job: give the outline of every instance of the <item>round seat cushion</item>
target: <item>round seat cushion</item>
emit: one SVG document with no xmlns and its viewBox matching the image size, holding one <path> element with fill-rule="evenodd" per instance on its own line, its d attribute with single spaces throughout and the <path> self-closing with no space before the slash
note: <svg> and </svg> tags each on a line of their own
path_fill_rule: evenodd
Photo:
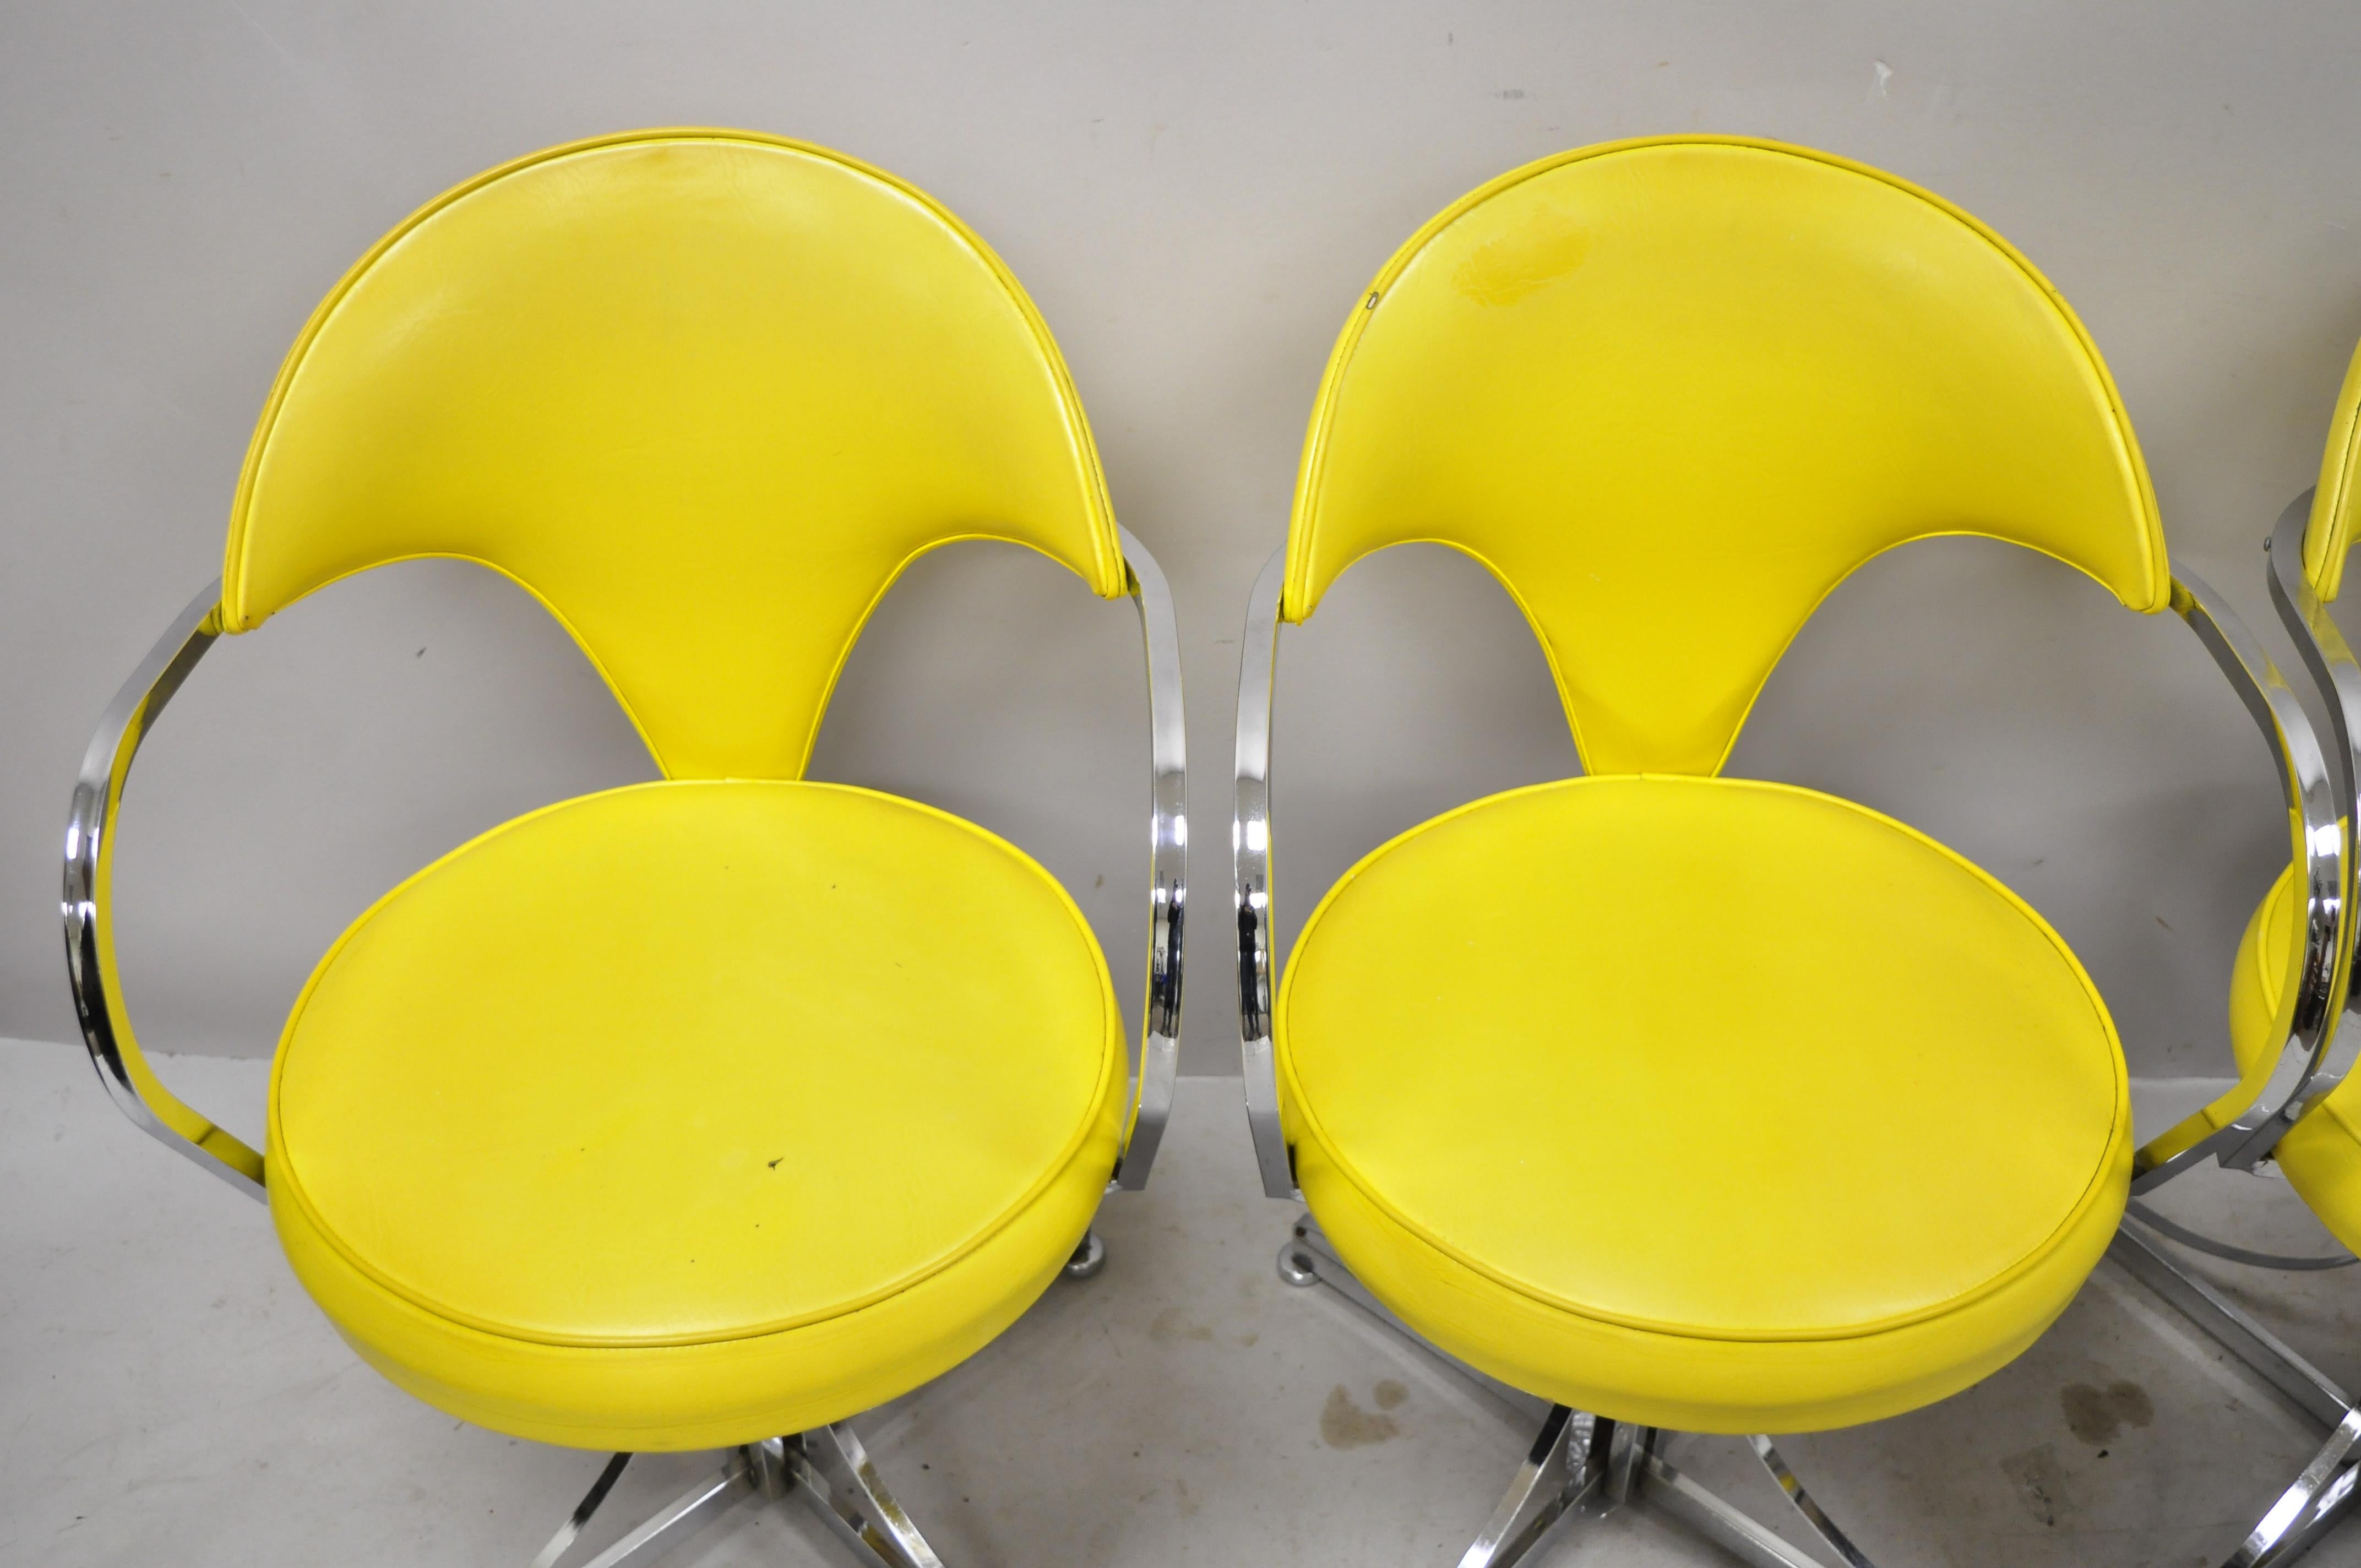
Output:
<svg viewBox="0 0 2361 1568">
<path fill-rule="evenodd" d="M 2361 1074 L 2353 1075 L 2312 1106 L 2279 1138 L 2272 1156 L 2295 1190 L 2336 1239 L 2349 1249 L 2361 1250 Z M 2266 1056 L 2276 1057 L 2280 1043 L 2272 1027 L 2289 978 L 2292 947 L 2300 938 L 2296 878 L 2292 863 L 2278 879 L 2250 917 L 2234 967 L 2229 1003 L 2230 1040 L 2241 1076 L 2253 1071 Z M 2224 1124 L 2236 1110 L 2210 1107 L 2215 1125 Z"/>
<path fill-rule="evenodd" d="M 1360 861 L 1327 895 L 1297 940 L 1275 1013 L 1285 1119 L 1305 1201 L 1349 1266 L 1414 1328 L 1488 1374 L 1553 1400 L 1646 1425 L 1719 1432 L 1807 1431 L 1877 1419 L 1941 1398 L 2006 1363 L 2059 1313 L 2103 1251 L 2126 1201 L 2131 1147 L 2126 1069 L 2101 997 L 2057 934 L 1995 880 L 1923 835 L 1861 806 L 1797 787 L 1687 776 L 1619 775 L 1549 784 L 1481 800 L 1415 828 Z"/>
<path fill-rule="evenodd" d="M 1116 1155 L 1126 1077 L 1118 1012 L 1101 952 L 1080 912 L 1050 876 L 1015 847 L 951 816 L 880 793 L 823 784 L 656 783 L 571 800 L 499 827 L 403 883 L 355 922 L 317 967 L 286 1025 L 269 1089 L 267 1182 L 274 1221 L 299 1278 L 361 1354 L 396 1383 L 453 1414 L 519 1436 L 606 1450 L 711 1448 L 810 1429 L 895 1397 L 963 1360 L 1011 1322 L 1053 1278 L 1089 1225 Z"/>
</svg>

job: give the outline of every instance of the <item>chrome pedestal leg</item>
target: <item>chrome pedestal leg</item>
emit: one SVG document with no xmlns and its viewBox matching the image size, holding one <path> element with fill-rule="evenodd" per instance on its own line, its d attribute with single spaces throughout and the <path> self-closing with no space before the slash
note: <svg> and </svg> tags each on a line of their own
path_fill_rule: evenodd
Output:
<svg viewBox="0 0 2361 1568">
<path fill-rule="evenodd" d="M 1661 1455 L 1662 1431 L 1553 1405 L 1505 1495 L 1459 1563 L 1459 1568 L 1510 1568 L 1566 1522 L 1580 1517 L 1600 1517 L 1626 1505 L 1656 1507 L 1754 1568 L 1827 1568 L 1823 1563 L 1686 1476 Z M 1327 1287 L 1460 1375 L 1503 1398 L 1512 1408 L 1528 1409 L 1541 1401 L 1450 1356 L 1383 1306 L 1347 1268 L 1308 1212 L 1299 1219 L 1279 1254 L 1278 1272 L 1290 1285 Z M 1765 1438 L 1751 1440 L 1805 1518 L 1852 1568 L 1872 1565 L 1803 1491 Z"/>
<path fill-rule="evenodd" d="M 1850 1568 L 1875 1568 L 1870 1561 L 1806 1492 L 1775 1448 L 1769 1435 L 1754 1434 L 1747 1440 L 1753 1452 L 1795 1508 L 1821 1539 L 1826 1541 Z"/>
<path fill-rule="evenodd" d="M 2332 1429 L 2328 1439 L 2294 1482 L 2278 1498 L 2226 1562 L 2226 1568 L 2285 1568 L 2315 1544 L 2354 1505 L 2361 1467 L 2353 1452 L 2361 1442 L 2361 1413 L 2335 1383 L 2208 1284 L 2187 1272 L 2155 1243 L 2128 1226 L 2118 1231 L 2106 1255 L 2174 1307 L 2184 1317 L 2301 1408 Z"/>
<path fill-rule="evenodd" d="M 1600 1468 L 1588 1460 L 1593 1417 L 1554 1405 L 1501 1502 L 1459 1562 L 1459 1568 L 1509 1568 L 1525 1556 L 1568 1510 L 1580 1508 L 1600 1487 Z"/>
<path fill-rule="evenodd" d="M 567 1521 L 558 1530 L 532 1562 L 530 1568 L 554 1568 L 609 1494 L 632 1456 L 628 1453 L 618 1453 L 612 1456 Z"/>
<path fill-rule="evenodd" d="M 885 1486 L 851 1427 L 842 1422 L 794 1436 L 772 1439 L 731 1450 L 719 1472 L 695 1485 L 581 1568 L 612 1568 L 651 1563 L 741 1500 L 777 1501 L 796 1495 L 809 1505 L 865 1568 L 943 1568 L 942 1563 Z M 615 1454 L 567 1522 L 534 1559 L 531 1568 L 556 1568 L 620 1475 L 631 1455 Z"/>
</svg>

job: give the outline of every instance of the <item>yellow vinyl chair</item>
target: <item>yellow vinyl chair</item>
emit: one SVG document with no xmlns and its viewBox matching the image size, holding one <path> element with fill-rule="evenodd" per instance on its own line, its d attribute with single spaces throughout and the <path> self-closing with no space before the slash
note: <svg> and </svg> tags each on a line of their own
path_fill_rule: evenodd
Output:
<svg viewBox="0 0 2361 1568">
<path fill-rule="evenodd" d="M 1082 407 L 1048 329 L 1013 277 L 972 233 L 918 190 L 828 149 L 739 131 L 680 130 L 612 136 L 522 158 L 438 197 L 369 251 L 313 315 L 276 379 L 237 485 L 222 579 L 201 593 L 109 708 L 84 762 L 68 834 L 64 904 L 72 990 L 100 1076 L 134 1122 L 268 1206 L 295 1274 L 355 1351 L 394 1383 L 445 1412 L 521 1438 L 618 1453 L 536 1563 L 557 1563 L 634 1451 L 727 1450 L 724 1468 L 598 1557 L 598 1568 L 653 1556 L 738 1497 L 800 1492 L 866 1563 L 919 1568 L 939 1561 L 878 1479 L 846 1420 L 923 1384 L 984 1347 L 1060 1275 L 1094 1272 L 1101 1194 L 1145 1185 L 1171 1099 L 1180 1009 L 1185 834 L 1180 661 L 1171 602 L 1159 567 L 1114 519 Z M 146 1065 L 122 1009 L 107 903 L 115 822 L 134 751 L 206 648 L 353 572 L 430 555 L 471 560 L 514 580 L 570 630 L 639 729 L 664 779 L 554 804 L 494 828 L 410 877 L 351 924 L 310 977 L 279 1041 L 259 1152 L 172 1097 Z M 802 776 L 837 674 L 873 605 L 916 556 L 965 538 L 1024 543 L 1140 610 L 1151 684 L 1152 911 L 1142 1059 L 1135 1080 L 1102 950 L 1067 892 L 1024 851 L 976 826 L 912 800 Z"/>
<path fill-rule="evenodd" d="M 2308 879 L 2299 860 L 2283 872 L 2250 917 L 2235 959 L 2229 1003 L 2229 1034 L 2239 1085 L 2155 1142 L 2155 1179 L 2136 1185 L 2143 1191 L 2196 1162 L 2192 1157 L 2212 1146 L 2225 1167 L 2247 1169 L 2272 1159 L 2298 1196 L 2346 1249 L 2361 1245 L 2361 1084 L 2348 1080 L 2361 1031 L 2338 1025 L 2353 1003 L 2351 933 L 2344 957 L 2323 973 L 2295 967 L 2301 940 L 2326 898 L 2350 898 L 2352 888 L 2324 889 Z M 2361 499 L 2361 357 L 2356 354 L 2336 405 L 2318 483 L 2289 504 L 2266 543 L 2266 576 L 2275 608 L 2320 692 L 2332 723 L 2338 811 L 2352 823 L 2361 723 L 2361 667 L 2327 609 L 2338 595 Z M 2127 1227 L 2117 1246 L 2126 1262 L 2331 1431 L 2320 1452 L 2258 1521 L 2236 1563 L 2288 1563 L 2349 1511 L 2361 1487 L 2361 1408 L 2331 1379 L 2180 1265 L 2150 1237 Z M 2128 1212 L 2147 1231 L 2235 1263 L 2283 1271 L 2350 1266 L 2352 1252 L 2294 1258 L 2260 1253 L 2186 1230 L 2136 1200 Z M 2289 1038 L 2289 1021 L 2319 1006 L 2328 1014 L 2316 1037 Z"/>
<path fill-rule="evenodd" d="M 1995 878 L 1907 825 L 1837 796 L 1720 773 L 1758 690 L 1814 607 L 1863 561 L 1916 538 L 1979 533 L 2053 555 L 2140 612 L 2174 609 L 2197 631 L 2258 720 L 2279 764 L 2314 905 L 2289 961 L 2323 970 L 2334 948 L 2344 853 L 2320 749 L 2279 672 L 2200 581 L 2173 576 L 2142 457 L 2102 359 L 2063 302 L 2023 258 L 1971 216 L 1902 181 L 1823 153 L 1739 137 L 1684 137 L 1603 145 L 1542 160 L 1473 191 L 1415 234 L 1356 302 L 1326 369 L 1307 437 L 1288 540 L 1255 587 L 1240 675 L 1235 836 L 1246 1102 L 1265 1191 L 1309 1206 L 1280 1257 L 1291 1281 L 1330 1283 L 1477 1372 L 1552 1405 L 1529 1457 L 1462 1565 L 1514 1563 L 1557 1520 L 1653 1498 L 1751 1563 L 1802 1568 L 1813 1561 L 1665 1462 L 1660 1431 L 1742 1434 L 1817 1535 L 1850 1563 L 1868 1561 L 1806 1494 L 1766 1435 L 1869 1422 L 1943 1399 L 2011 1361 L 2060 1313 L 2114 1236 L 2136 1168 L 2124 1055 L 2097 989 L 2053 929 Z M 1467 803 L 1370 851 L 1317 905 L 1273 993 L 1268 782 L 1278 626 L 1304 620 L 1356 559 L 1411 541 L 1449 545 L 1485 564 L 1524 612 L 1552 667 L 1587 773 Z M 2309 1049 L 2323 1019 L 2291 1015 L 2295 985 L 2273 1027 Z"/>
</svg>

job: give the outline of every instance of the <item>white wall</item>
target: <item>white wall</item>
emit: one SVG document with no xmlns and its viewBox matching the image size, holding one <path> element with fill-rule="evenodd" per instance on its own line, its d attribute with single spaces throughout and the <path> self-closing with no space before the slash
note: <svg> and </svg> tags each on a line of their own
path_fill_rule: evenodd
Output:
<svg viewBox="0 0 2361 1568">
<path fill-rule="evenodd" d="M 1473 183 L 1554 149 L 1644 132 L 1715 128 L 1800 140 L 1890 168 L 1964 204 L 2015 240 L 2072 300 L 2110 359 L 2147 445 L 2173 543 L 2264 620 L 2256 544 L 2287 498 L 2310 481 L 2344 361 L 2361 328 L 2360 13 L 2345 5 L 2037 4 L 1249 5 L 318 4 L 312 0 L 0 7 L 0 1035 L 71 1038 L 55 905 L 61 815 L 91 721 L 172 612 L 214 574 L 241 449 L 280 356 L 318 297 L 378 235 L 445 186 L 519 152 L 601 130 L 676 122 L 745 126 L 835 145 L 924 185 L 982 231 L 1024 280 L 1058 334 L 1095 423 L 1119 513 L 1172 575 L 1187 652 L 1199 824 L 1187 1064 L 1202 1071 L 1234 1061 L 1224 830 L 1237 626 L 1250 579 L 1280 536 L 1307 406 L 1332 337 L 1368 277 L 1415 225 Z M 1996 545 L 1938 543 L 1886 557 L 1839 593 L 1774 679 L 1734 766 L 1850 793 L 1949 839 L 2031 897 L 2081 951 L 2114 1005 L 2136 1071 L 2220 1071 L 2224 975 L 2246 912 L 2285 855 L 2270 772 L 2240 709 L 2177 622 L 2130 617 L 2070 573 Z M 121 842 L 124 955 L 136 1016 L 151 1048 L 264 1051 L 313 959 L 371 896 L 440 850 L 534 803 L 649 773 L 627 728 L 563 637 L 511 589 L 457 565 L 392 568 L 317 597 L 213 655 L 144 756 Z M 1131 618 L 1034 558 L 977 547 L 932 558 L 895 593 L 857 654 L 821 741 L 818 773 L 892 786 L 970 814 L 1036 851 L 1077 892 L 1128 985 L 1142 936 L 1144 761 Z M 1290 931 L 1327 881 L 1384 836 L 1471 795 L 1574 767 L 1538 653 L 1497 587 L 1458 560 L 1400 551 L 1360 567 L 1290 645 L 1280 699 L 1281 920 Z"/>
</svg>

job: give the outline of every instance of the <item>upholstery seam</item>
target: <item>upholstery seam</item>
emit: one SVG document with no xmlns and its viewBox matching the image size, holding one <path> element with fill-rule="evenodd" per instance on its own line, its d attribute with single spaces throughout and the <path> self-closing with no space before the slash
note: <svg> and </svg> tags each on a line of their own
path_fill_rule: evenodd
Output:
<svg viewBox="0 0 2361 1568">
<path fill-rule="evenodd" d="M 976 1252 L 1035 1204 L 1086 1151 L 1111 1080 L 1110 1058 L 1128 1058 L 1111 978 L 1094 932 L 1061 884 L 1020 849 L 980 826 L 934 806 L 859 785 L 801 780 L 664 780 L 631 784 L 552 803 L 488 829 L 403 879 L 346 927 L 314 968 L 283 1027 L 268 1089 L 269 1132 L 279 1133 L 281 1082 L 294 1032 L 319 983 L 351 940 L 401 894 L 481 845 L 533 819 L 608 796 L 654 789 L 764 786 L 818 789 L 866 796 L 940 818 L 982 839 L 1035 872 L 1056 893 L 1093 958 L 1101 983 L 1102 1014 L 1098 1075 L 1082 1116 L 1059 1156 L 1024 1194 L 958 1247 L 931 1263 L 862 1297 L 803 1316 L 717 1333 L 628 1339 L 528 1333 L 454 1312 L 425 1299 L 356 1254 L 306 1193 L 291 1151 L 280 1140 L 282 1158 L 266 1161 L 266 1169 L 286 1173 L 267 1187 L 272 1198 L 285 1192 L 322 1243 L 366 1281 L 432 1318 L 509 1342 L 593 1350 L 636 1351 L 746 1341 L 833 1321 L 902 1294 Z"/>
<path fill-rule="evenodd" d="M 1376 1212 L 1414 1239 L 1488 1281 L 1546 1310 L 1638 1332 L 1725 1343 L 1839 1342 L 1864 1339 L 1949 1315 L 2004 1288 L 2054 1252 L 2109 1190 L 2116 1148 L 2128 1138 L 2128 1075 L 2117 1033 L 2100 994 L 2078 958 L 2043 917 L 2006 885 L 1949 847 L 1911 827 L 1856 802 L 1800 786 L 1768 781 L 1666 773 L 1595 775 L 1532 784 L 1471 801 L 1406 830 L 1364 857 L 1330 889 L 1295 939 L 1274 1012 L 1274 1047 L 1299 1114 L 1338 1171 Z M 1508 1276 L 1443 1242 L 1378 1191 L 1326 1133 L 1300 1080 L 1285 1041 L 1285 1020 L 1297 966 L 1294 961 L 1330 905 L 1360 873 L 1408 841 L 1455 818 L 1517 796 L 1633 778 L 1706 787 L 1731 787 L 1792 795 L 1841 807 L 1900 832 L 1958 865 L 2027 918 L 2065 961 L 2102 1028 L 2116 1090 L 2101 1159 L 2076 1201 L 2042 1241 L 1990 1277 L 1936 1303 L 1861 1324 L 1829 1330 L 1790 1328 L 1743 1332 L 1671 1324 L 1570 1302 Z"/>
</svg>

